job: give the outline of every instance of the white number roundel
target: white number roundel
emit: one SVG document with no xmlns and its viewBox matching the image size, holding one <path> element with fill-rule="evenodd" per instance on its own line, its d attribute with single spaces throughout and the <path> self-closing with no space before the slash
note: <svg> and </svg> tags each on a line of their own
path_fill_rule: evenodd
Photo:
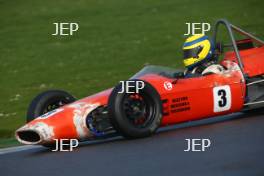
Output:
<svg viewBox="0 0 264 176">
<path fill-rule="evenodd" d="M 232 102 L 231 101 L 231 92 L 229 84 L 224 86 L 214 87 L 213 90 L 214 106 L 214 112 L 220 112 L 230 110 Z"/>
</svg>

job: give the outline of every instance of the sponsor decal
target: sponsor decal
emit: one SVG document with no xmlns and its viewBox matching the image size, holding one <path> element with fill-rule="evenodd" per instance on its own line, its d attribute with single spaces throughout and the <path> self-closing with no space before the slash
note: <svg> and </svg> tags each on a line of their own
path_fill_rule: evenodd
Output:
<svg viewBox="0 0 264 176">
<path fill-rule="evenodd" d="M 172 100 L 171 108 L 171 112 L 174 113 L 185 111 L 189 111 L 191 109 L 190 104 L 190 103 L 187 96 L 183 96 L 185 97 L 178 97 Z"/>
<path fill-rule="evenodd" d="M 170 115 L 170 113 L 176 113 L 185 111 L 189 111 L 191 109 L 189 99 L 187 96 L 182 96 L 184 97 L 178 97 L 170 100 L 168 99 L 163 99 L 162 101 L 163 111 L 163 115 L 166 116 Z"/>
<path fill-rule="evenodd" d="M 165 82 L 164 83 L 164 88 L 169 91 L 172 90 L 172 83 L 167 81 Z"/>
</svg>

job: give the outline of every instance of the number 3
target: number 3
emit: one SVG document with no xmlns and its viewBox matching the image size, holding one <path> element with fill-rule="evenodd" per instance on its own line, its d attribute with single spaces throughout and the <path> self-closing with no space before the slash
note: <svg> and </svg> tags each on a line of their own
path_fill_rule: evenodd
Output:
<svg viewBox="0 0 264 176">
<path fill-rule="evenodd" d="M 220 112 L 229 110 L 231 107 L 231 95 L 230 86 L 226 85 L 227 86 L 223 86 L 215 87 L 213 89 L 214 107 L 214 112 Z"/>
</svg>

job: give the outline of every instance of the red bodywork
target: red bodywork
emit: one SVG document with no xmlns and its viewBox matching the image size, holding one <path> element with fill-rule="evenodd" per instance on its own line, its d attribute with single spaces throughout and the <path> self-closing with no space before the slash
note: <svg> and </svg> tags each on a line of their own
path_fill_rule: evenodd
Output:
<svg viewBox="0 0 264 176">
<path fill-rule="evenodd" d="M 258 76 L 259 75 L 263 75 L 264 71 L 264 46 L 261 46 L 263 47 L 249 49 L 240 51 L 240 55 L 244 64 L 244 70 L 246 74 L 250 77 Z M 237 63 L 238 62 L 234 52 L 227 52 L 226 51 L 224 60 L 229 60 L 233 61 Z"/>
<path fill-rule="evenodd" d="M 151 84 L 159 93 L 163 104 L 163 117 L 161 126 L 216 116 L 240 111 L 243 107 L 246 95 L 246 87 L 245 80 L 241 71 L 236 62 L 237 62 L 233 52 L 228 52 L 223 60 L 221 64 L 226 67 L 226 71 L 222 74 L 214 74 L 193 78 L 187 78 L 177 79 L 150 73 L 137 78 L 145 81 Z M 109 96 L 112 90 L 111 88 L 100 93 L 84 98 L 73 103 L 64 106 L 49 114 L 46 114 L 34 120 L 17 130 L 16 135 L 18 140 L 25 144 L 41 144 L 50 142 L 55 139 L 70 138 L 85 139 L 90 138 L 96 135 L 87 127 L 86 122 L 87 115 L 97 108 L 103 106 L 107 106 Z M 243 59 L 245 71 L 249 76 L 254 76 L 264 74 L 264 47 L 259 48 L 254 48 L 241 51 L 241 55 Z M 223 87 L 228 87 L 228 91 L 230 88 L 230 108 L 218 111 L 216 107 L 217 99 L 215 96 L 222 96 L 220 95 L 214 95 L 214 90 Z M 28 142 L 23 140 L 19 137 L 19 133 L 25 131 L 31 131 L 37 132 L 40 136 L 41 140 L 33 142 Z M 168 83 L 173 87 L 165 87 Z"/>
</svg>

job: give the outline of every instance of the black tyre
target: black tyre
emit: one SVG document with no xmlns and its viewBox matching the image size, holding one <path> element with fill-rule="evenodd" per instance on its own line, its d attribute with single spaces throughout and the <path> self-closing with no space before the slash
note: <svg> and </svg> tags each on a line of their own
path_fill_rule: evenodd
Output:
<svg viewBox="0 0 264 176">
<path fill-rule="evenodd" d="M 61 90 L 48 90 L 36 96 L 32 101 L 28 108 L 27 115 L 27 122 L 29 122 L 42 115 L 48 112 L 58 108 L 66 104 L 68 104 L 73 102 L 76 100 L 73 96 L 66 92 Z"/>
<path fill-rule="evenodd" d="M 118 93 L 123 89 L 121 84 L 117 85 L 113 90 L 109 98 L 108 103 L 108 109 L 110 118 L 113 126 L 119 133 L 125 137 L 130 138 L 137 138 L 146 137 L 152 135 L 158 128 L 160 124 L 162 117 L 162 105 L 159 93 L 148 83 L 144 82 L 144 89 L 139 89 L 138 93 L 126 93 L 128 92 Z M 140 81 L 135 79 L 133 83 L 129 82 L 129 92 L 136 92 L 136 81 Z M 124 85 L 127 85 L 129 81 L 125 81 Z"/>
</svg>

